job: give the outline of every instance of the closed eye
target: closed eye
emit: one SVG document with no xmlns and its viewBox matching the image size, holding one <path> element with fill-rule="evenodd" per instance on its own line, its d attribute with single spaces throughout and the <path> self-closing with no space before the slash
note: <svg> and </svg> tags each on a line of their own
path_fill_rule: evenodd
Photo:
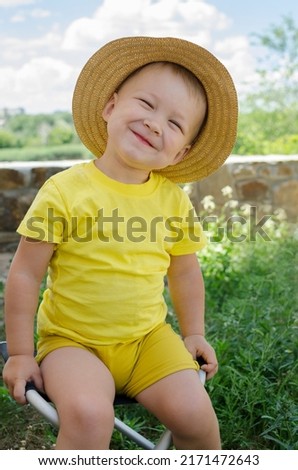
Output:
<svg viewBox="0 0 298 470">
<path fill-rule="evenodd" d="M 148 101 L 142 98 L 140 98 L 138 99 L 148 107 L 151 109 L 153 109 L 153 105 Z"/>
<path fill-rule="evenodd" d="M 169 122 L 179 129 L 183 134 L 183 129 L 181 125 L 179 124 L 180 123 L 174 120 L 170 120 Z"/>
</svg>

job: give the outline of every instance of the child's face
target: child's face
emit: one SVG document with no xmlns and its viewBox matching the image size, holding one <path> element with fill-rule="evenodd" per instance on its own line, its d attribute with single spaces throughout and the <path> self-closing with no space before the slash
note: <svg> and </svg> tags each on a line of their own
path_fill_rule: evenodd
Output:
<svg viewBox="0 0 298 470">
<path fill-rule="evenodd" d="M 134 75 L 123 84 L 118 93 L 115 93 L 104 108 L 103 117 L 107 121 L 108 137 L 107 148 L 105 154 L 114 159 L 115 162 L 132 170 L 141 170 L 148 174 L 151 170 L 164 168 L 177 163 L 182 160 L 188 151 L 204 119 L 206 108 L 203 98 L 198 94 L 194 93 L 181 77 L 173 72 L 170 67 L 157 64 L 147 66 Z"/>
</svg>

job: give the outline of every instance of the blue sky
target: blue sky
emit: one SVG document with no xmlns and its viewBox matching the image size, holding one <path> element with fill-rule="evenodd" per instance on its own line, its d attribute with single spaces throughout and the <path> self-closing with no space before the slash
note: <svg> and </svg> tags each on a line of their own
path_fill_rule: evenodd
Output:
<svg viewBox="0 0 298 470">
<path fill-rule="evenodd" d="M 41 0 L 0 0 L 0 39 L 1 43 L 0 56 L 0 109 L 4 107 L 12 108 L 22 106 L 29 112 L 51 112 L 55 110 L 70 110 L 72 93 L 75 82 L 81 68 L 92 53 L 106 42 L 117 37 L 134 35 L 173 36 L 183 37 L 199 44 L 213 52 L 229 69 L 234 79 L 240 96 L 245 90 L 244 81 L 253 84 L 255 80 L 256 56 L 257 50 L 251 45 L 250 38 L 251 33 L 266 33 L 272 24 L 280 24 L 283 15 L 291 15 L 298 27 L 298 0 L 251 0 L 247 1 L 233 0 L 123 0 Z"/>
</svg>

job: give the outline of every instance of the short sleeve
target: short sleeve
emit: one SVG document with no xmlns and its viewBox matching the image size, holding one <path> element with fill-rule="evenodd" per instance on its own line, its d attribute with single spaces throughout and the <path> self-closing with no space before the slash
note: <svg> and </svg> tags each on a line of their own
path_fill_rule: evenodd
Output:
<svg viewBox="0 0 298 470">
<path fill-rule="evenodd" d="M 199 251 L 207 245 L 207 238 L 203 231 L 203 229 L 198 216 L 189 198 L 185 192 L 181 190 L 182 194 L 180 202 L 179 213 L 175 216 L 172 217 L 167 220 L 167 235 L 165 240 L 168 245 L 167 250 L 171 255 L 179 255 L 188 254 Z"/>
<path fill-rule="evenodd" d="M 50 179 L 42 186 L 22 221 L 16 231 L 21 235 L 45 242 L 59 244 L 64 240 L 68 226 L 68 222 L 67 209 L 62 196 L 53 181 Z"/>
</svg>

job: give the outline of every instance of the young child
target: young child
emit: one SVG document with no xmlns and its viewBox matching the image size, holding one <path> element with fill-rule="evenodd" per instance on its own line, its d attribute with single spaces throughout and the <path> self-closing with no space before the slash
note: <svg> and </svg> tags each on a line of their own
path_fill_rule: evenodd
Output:
<svg viewBox="0 0 298 470">
<path fill-rule="evenodd" d="M 25 403 L 24 390 L 26 381 L 33 380 L 38 388 L 46 392 L 57 408 L 60 424 L 56 449 L 109 449 L 114 419 L 113 400 L 116 393 L 124 393 L 141 403 L 172 431 L 174 444 L 177 449 L 220 449 L 220 437 L 217 419 L 208 395 L 199 379 L 197 357 L 202 356 L 207 364 L 202 366 L 210 379 L 217 371 L 217 359 L 214 351 L 204 337 L 204 286 L 196 254 L 205 244 L 205 238 L 188 197 L 177 184 L 202 179 L 221 166 L 234 145 L 237 122 L 237 99 L 233 83 L 224 66 L 209 52 L 195 44 L 176 38 L 131 37 L 111 41 L 93 55 L 82 70 L 74 92 L 73 115 L 77 131 L 82 141 L 98 158 L 75 166 L 50 178 L 41 189 L 18 229 L 21 239 L 8 276 L 5 298 L 5 318 L 9 358 L 2 375 L 11 395 L 20 403 Z M 165 322 L 167 311 L 163 295 L 165 275 L 180 327 L 181 337 Z M 41 281 L 48 269 L 47 288 L 38 312 L 38 354 L 34 359 L 34 320 Z"/>
</svg>

